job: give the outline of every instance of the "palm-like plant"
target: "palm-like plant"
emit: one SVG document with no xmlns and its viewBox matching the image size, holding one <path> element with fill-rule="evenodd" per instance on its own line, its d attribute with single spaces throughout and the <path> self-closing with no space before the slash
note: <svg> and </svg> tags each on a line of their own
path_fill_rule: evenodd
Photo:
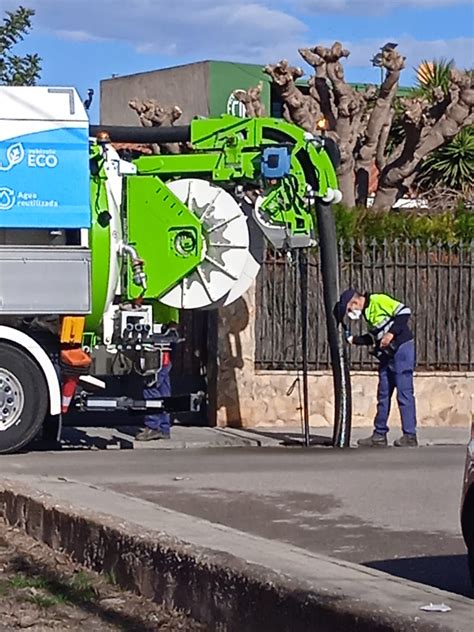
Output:
<svg viewBox="0 0 474 632">
<path fill-rule="evenodd" d="M 474 125 L 462 130 L 448 143 L 427 157 L 423 162 L 420 168 L 416 183 L 420 191 L 449 190 L 458 192 L 464 195 L 471 195 L 474 187 Z M 446 96 L 449 89 L 451 71 L 454 67 L 454 60 L 441 59 L 432 61 L 423 61 L 417 71 L 417 83 L 416 92 L 430 101 L 436 101 L 436 93 L 440 88 Z"/>
<path fill-rule="evenodd" d="M 421 166 L 417 182 L 419 189 L 425 191 L 440 187 L 458 191 L 464 194 L 472 193 L 474 186 L 474 126 L 470 126 L 460 131 L 453 140 L 428 156 Z"/>
<path fill-rule="evenodd" d="M 424 59 L 416 70 L 417 80 L 417 84 L 415 90 L 416 96 L 422 96 L 433 101 L 435 93 L 440 87 L 447 96 L 450 82 L 450 74 L 455 65 L 454 60 L 443 59 L 428 61 Z"/>
</svg>

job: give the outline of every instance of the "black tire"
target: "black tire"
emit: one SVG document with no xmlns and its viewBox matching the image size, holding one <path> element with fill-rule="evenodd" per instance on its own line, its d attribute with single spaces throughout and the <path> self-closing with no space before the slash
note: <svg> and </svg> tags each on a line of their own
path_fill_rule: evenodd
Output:
<svg viewBox="0 0 474 632">
<path fill-rule="evenodd" d="M 467 556 L 468 568 L 473 589 L 474 591 L 474 484 L 471 483 L 464 496 L 461 514 L 461 528 L 463 536 L 467 549 Z"/>
<path fill-rule="evenodd" d="M 468 549 L 468 567 L 470 575 L 471 582 L 473 590 L 474 590 L 474 548 L 470 549 Z"/>
<path fill-rule="evenodd" d="M 46 382 L 40 369 L 35 362 L 25 351 L 10 344 L 0 342 L 0 379 L 7 377 L 14 380 L 21 385 L 21 393 L 18 400 L 23 404 L 13 418 L 16 422 L 0 432 L 0 454 L 15 452 L 21 449 L 33 440 L 41 428 L 46 416 L 48 400 Z M 5 395 L 4 391 L 0 393 L 0 398 Z"/>
</svg>

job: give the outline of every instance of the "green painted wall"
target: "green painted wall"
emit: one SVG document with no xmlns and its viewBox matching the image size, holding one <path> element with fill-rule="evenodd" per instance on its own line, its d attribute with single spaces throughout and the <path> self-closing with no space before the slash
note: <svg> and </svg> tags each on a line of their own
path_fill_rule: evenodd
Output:
<svg viewBox="0 0 474 632">
<path fill-rule="evenodd" d="M 260 65 L 243 64 L 226 62 L 211 61 L 209 64 L 209 112 L 211 117 L 218 116 L 228 111 L 229 100 L 233 91 L 239 89 L 246 90 L 257 85 L 259 81 L 263 81 L 264 85 L 262 93 L 262 101 L 265 106 L 268 115 L 270 112 L 270 77 L 264 73 Z"/>
</svg>

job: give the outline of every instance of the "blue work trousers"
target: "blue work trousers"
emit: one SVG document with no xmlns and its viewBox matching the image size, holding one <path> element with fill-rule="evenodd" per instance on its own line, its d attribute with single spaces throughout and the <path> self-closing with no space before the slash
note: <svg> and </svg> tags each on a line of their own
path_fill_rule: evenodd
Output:
<svg viewBox="0 0 474 632">
<path fill-rule="evenodd" d="M 416 410 L 413 379 L 415 364 L 415 348 L 414 341 L 410 340 L 400 346 L 392 358 L 383 358 L 379 367 L 379 380 L 377 397 L 378 401 L 376 417 L 374 423 L 377 434 L 385 435 L 389 431 L 388 422 L 393 391 L 397 389 L 397 399 L 401 417 L 403 434 L 416 435 Z"/>
<path fill-rule="evenodd" d="M 156 381 L 151 386 L 146 386 L 143 390 L 143 396 L 145 400 L 171 396 L 171 390 L 170 373 L 172 366 L 170 362 L 168 365 L 164 366 L 157 372 Z M 166 412 L 162 413 L 156 413 L 145 416 L 145 420 L 144 422 L 147 427 L 160 431 L 165 434 L 170 434 L 171 422 L 170 414 Z"/>
</svg>

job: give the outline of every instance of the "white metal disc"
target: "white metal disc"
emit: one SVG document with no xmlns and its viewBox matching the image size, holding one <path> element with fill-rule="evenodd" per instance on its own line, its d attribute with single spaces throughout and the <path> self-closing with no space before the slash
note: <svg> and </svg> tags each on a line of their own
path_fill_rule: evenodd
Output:
<svg viewBox="0 0 474 632">
<path fill-rule="evenodd" d="M 205 180 L 192 178 L 173 181 L 168 184 L 169 189 L 202 221 L 205 241 L 203 248 L 202 260 L 196 269 L 159 300 L 166 305 L 180 309 L 188 309 L 209 308 L 218 304 L 221 299 L 230 292 L 239 279 L 248 261 L 249 247 L 249 233 L 246 217 L 236 200 L 223 189 Z"/>
<path fill-rule="evenodd" d="M 265 250 L 265 242 L 263 234 L 260 228 L 257 224 L 253 216 L 253 207 L 249 204 L 242 204 L 241 207 L 247 217 L 250 236 L 250 240 L 249 251 L 246 263 L 238 281 L 234 285 L 228 294 L 212 307 L 228 306 L 244 295 L 254 282 L 263 263 Z"/>
<path fill-rule="evenodd" d="M 237 283 L 233 287 L 225 299 L 224 304 L 226 306 L 231 304 L 243 295 L 251 286 L 257 276 L 260 269 L 261 265 L 254 257 L 253 255 L 249 253 L 245 267 Z"/>
</svg>

